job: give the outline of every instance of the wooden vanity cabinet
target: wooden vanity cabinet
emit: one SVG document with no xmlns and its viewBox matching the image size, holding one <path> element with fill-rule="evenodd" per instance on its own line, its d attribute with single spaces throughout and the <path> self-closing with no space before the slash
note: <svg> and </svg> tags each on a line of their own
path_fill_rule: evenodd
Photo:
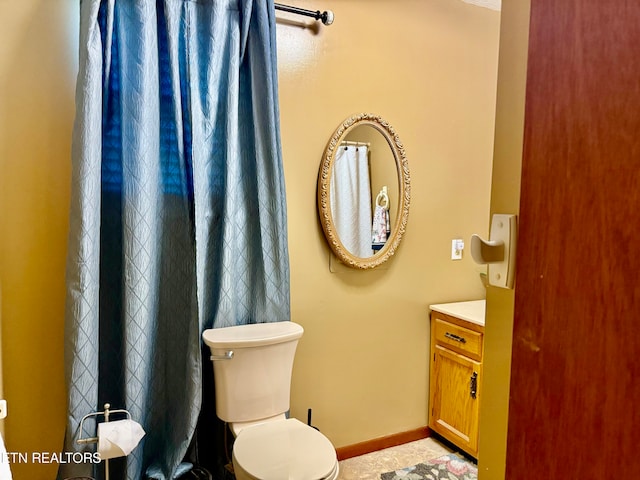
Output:
<svg viewBox="0 0 640 480">
<path fill-rule="evenodd" d="M 431 310 L 431 353 L 429 405 L 429 428 L 474 457 L 478 457 L 478 418 L 481 393 L 483 343 L 484 326 L 440 312 Z"/>
</svg>

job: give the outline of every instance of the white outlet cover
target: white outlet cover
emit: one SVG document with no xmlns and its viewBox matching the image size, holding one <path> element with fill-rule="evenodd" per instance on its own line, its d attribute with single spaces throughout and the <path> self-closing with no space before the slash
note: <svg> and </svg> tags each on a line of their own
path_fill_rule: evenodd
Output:
<svg viewBox="0 0 640 480">
<path fill-rule="evenodd" d="M 452 240 L 451 249 L 451 259 L 454 260 L 458 260 L 462 259 L 462 256 L 464 248 L 464 241 L 461 239 L 454 239 Z"/>
</svg>

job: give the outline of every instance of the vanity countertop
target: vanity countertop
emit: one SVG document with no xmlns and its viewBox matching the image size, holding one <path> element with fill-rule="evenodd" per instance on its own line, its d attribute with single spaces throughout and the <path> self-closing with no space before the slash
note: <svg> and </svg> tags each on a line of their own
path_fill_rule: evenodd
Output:
<svg viewBox="0 0 640 480">
<path fill-rule="evenodd" d="M 430 305 L 430 310 L 453 316 L 482 326 L 485 326 L 485 314 L 486 300 L 476 300 L 474 301 L 457 302 L 451 303 Z"/>
</svg>

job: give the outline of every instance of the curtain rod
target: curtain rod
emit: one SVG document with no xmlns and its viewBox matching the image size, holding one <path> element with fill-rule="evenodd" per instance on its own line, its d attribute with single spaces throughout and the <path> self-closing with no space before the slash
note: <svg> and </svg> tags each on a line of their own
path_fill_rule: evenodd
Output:
<svg viewBox="0 0 640 480">
<path fill-rule="evenodd" d="M 312 17 L 316 20 L 321 20 L 324 25 L 331 25 L 334 20 L 334 16 L 333 12 L 329 10 L 321 13 L 320 11 L 313 11 L 291 6 L 275 3 L 274 5 L 276 10 L 280 10 L 291 13 Z"/>
<path fill-rule="evenodd" d="M 370 147 L 370 142 L 364 142 L 352 141 L 344 140 L 340 142 L 341 147 L 342 146 L 363 146 Z"/>
</svg>

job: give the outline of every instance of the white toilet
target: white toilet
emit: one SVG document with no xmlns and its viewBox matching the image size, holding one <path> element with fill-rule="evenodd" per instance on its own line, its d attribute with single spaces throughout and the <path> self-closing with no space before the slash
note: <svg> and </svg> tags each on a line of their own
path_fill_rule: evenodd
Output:
<svg viewBox="0 0 640 480">
<path fill-rule="evenodd" d="M 228 424 L 235 437 L 232 458 L 236 480 L 337 480 L 339 468 L 335 449 L 327 437 L 315 429 L 293 418 L 287 419 L 285 415 L 290 405 L 290 387 L 294 356 L 298 341 L 303 333 L 303 327 L 292 321 L 243 325 L 206 330 L 203 334 L 204 342 L 209 346 L 213 363 L 216 395 L 216 415 Z"/>
</svg>

